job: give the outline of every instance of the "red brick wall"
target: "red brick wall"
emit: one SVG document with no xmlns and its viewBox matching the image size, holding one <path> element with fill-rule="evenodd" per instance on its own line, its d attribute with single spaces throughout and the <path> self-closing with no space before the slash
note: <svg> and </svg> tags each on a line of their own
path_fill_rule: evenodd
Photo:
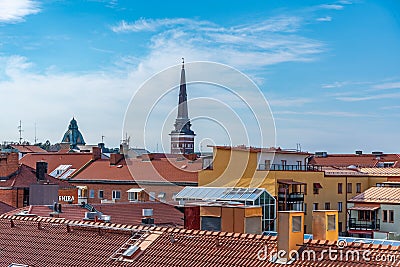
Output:
<svg viewBox="0 0 400 267">
<path fill-rule="evenodd" d="M 6 177 L 14 173 L 18 170 L 19 165 L 18 158 L 18 153 L 12 153 L 8 154 L 1 154 L 0 157 L 0 177 Z"/>
<path fill-rule="evenodd" d="M 60 199 L 60 196 L 72 197 L 75 199 L 72 202 L 72 204 L 78 204 L 78 188 L 71 188 L 67 189 L 60 189 L 58 190 L 59 198 L 59 203 L 68 203 L 68 202 L 60 200 L 63 198 Z"/>
</svg>

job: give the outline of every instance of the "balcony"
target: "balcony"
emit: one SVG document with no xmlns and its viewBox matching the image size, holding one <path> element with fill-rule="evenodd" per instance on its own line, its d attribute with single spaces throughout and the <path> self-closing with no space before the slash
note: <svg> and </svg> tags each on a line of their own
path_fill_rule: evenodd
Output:
<svg viewBox="0 0 400 267">
<path fill-rule="evenodd" d="M 378 219 L 370 221 L 359 221 L 355 219 L 357 218 L 350 218 L 349 221 L 349 230 L 379 230 L 380 228 L 380 220 Z"/>
<path fill-rule="evenodd" d="M 265 164 L 259 164 L 258 166 L 258 170 L 263 170 L 282 171 L 322 171 L 322 166 L 304 165 L 291 165 L 277 164 L 273 164 L 269 166 Z"/>
</svg>

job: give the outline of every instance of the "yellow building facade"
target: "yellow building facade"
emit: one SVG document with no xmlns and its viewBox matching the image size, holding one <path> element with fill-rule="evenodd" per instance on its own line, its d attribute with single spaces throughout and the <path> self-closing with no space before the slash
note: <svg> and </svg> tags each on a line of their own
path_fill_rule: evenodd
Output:
<svg viewBox="0 0 400 267">
<path fill-rule="evenodd" d="M 379 183 L 387 181 L 387 177 L 379 176 L 372 176 L 352 170 L 321 170 L 298 168 L 300 170 L 274 170 L 267 168 L 260 169 L 259 155 L 260 149 L 246 148 L 214 147 L 212 162 L 208 167 L 199 173 L 199 186 L 218 187 L 247 187 L 264 188 L 272 195 L 278 199 L 279 191 L 279 184 L 283 181 L 295 184 L 301 184 L 303 187 L 304 205 L 302 208 L 305 213 L 305 233 L 312 233 L 312 210 L 338 210 L 338 226 L 339 232 L 346 232 L 347 210 L 347 200 L 348 200 L 369 188 Z M 292 189 L 292 184 L 288 186 Z"/>
</svg>

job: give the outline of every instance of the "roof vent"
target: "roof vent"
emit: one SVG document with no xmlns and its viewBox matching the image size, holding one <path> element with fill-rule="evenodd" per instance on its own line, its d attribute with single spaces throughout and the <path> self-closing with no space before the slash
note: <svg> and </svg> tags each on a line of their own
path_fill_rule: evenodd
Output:
<svg viewBox="0 0 400 267">
<path fill-rule="evenodd" d="M 362 155 L 364 153 L 360 150 L 358 150 L 354 152 L 356 153 L 354 154 L 358 155 Z"/>
<path fill-rule="evenodd" d="M 383 152 L 379 151 L 374 151 L 373 150 L 372 155 L 379 156 L 383 155 Z"/>
</svg>

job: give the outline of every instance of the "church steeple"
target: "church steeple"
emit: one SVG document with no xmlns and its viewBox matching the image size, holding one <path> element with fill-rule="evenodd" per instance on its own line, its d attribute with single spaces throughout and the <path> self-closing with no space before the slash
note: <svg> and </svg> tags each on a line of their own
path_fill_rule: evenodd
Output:
<svg viewBox="0 0 400 267">
<path fill-rule="evenodd" d="M 176 154 L 190 154 L 194 153 L 194 139 L 195 133 L 190 129 L 191 125 L 190 120 L 188 114 L 187 95 L 186 88 L 186 81 L 184 63 L 184 58 L 182 58 L 182 65 L 180 81 L 179 95 L 178 108 L 178 112 L 176 120 L 174 126 L 175 129 L 170 133 L 171 139 L 171 153 Z"/>
</svg>

